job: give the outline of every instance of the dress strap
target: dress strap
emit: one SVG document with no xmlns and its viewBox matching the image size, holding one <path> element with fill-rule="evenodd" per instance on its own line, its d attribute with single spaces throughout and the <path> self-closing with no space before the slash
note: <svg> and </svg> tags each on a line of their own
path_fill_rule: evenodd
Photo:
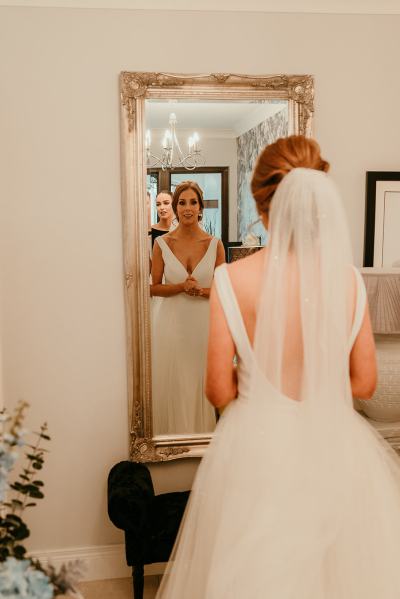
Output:
<svg viewBox="0 0 400 599">
<path fill-rule="evenodd" d="M 217 249 L 217 248 L 219 240 L 217 237 L 213 237 L 213 238 L 210 243 L 210 245 L 213 244 L 213 249 L 216 255 Z"/>
<path fill-rule="evenodd" d="M 161 239 L 161 236 L 154 238 L 153 250 L 154 252 L 154 246 L 156 243 L 159 247 L 164 258 L 164 253 L 166 245 L 165 241 Z"/>
<path fill-rule="evenodd" d="M 161 250 L 162 255 L 164 262 L 164 264 L 171 255 L 177 260 L 176 256 L 173 253 L 166 241 L 162 238 L 164 236 L 158 236 L 155 240 L 155 242 L 153 242 L 158 244 Z"/>
<path fill-rule="evenodd" d="M 356 285 L 356 304 L 352 328 L 349 343 L 350 350 L 351 349 L 355 341 L 361 327 L 364 317 L 365 309 L 367 298 L 365 285 L 361 275 L 357 268 L 353 267 L 355 275 Z"/>
<path fill-rule="evenodd" d="M 158 243 L 159 246 L 162 251 L 165 247 L 169 247 L 168 246 L 163 238 L 162 240 L 162 236 L 159 236 L 155 238 L 154 243 Z"/>
<path fill-rule="evenodd" d="M 202 263 L 203 258 L 215 265 L 216 258 L 217 252 L 217 247 L 219 239 L 215 237 L 214 236 L 211 240 L 203 257 L 198 264 Z"/>
<path fill-rule="evenodd" d="M 240 357 L 245 360 L 250 360 L 254 354 L 250 343 L 237 300 L 228 272 L 226 264 L 225 263 L 216 268 L 214 275 L 214 279 L 219 298 L 234 342 Z"/>
</svg>

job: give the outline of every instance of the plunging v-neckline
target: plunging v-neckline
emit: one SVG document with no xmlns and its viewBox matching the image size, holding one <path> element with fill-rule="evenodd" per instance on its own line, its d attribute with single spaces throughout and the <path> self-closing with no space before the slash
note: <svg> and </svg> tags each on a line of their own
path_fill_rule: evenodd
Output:
<svg viewBox="0 0 400 599">
<path fill-rule="evenodd" d="M 188 270 L 183 264 L 177 257 L 169 246 L 169 245 L 164 239 L 163 241 L 170 252 L 174 257 L 176 260 L 182 267 L 188 275 L 192 275 L 204 259 L 209 251 L 210 248 L 214 238 L 212 238 L 209 243 L 206 251 L 202 257 L 196 265 L 192 270 L 190 274 Z"/>
</svg>

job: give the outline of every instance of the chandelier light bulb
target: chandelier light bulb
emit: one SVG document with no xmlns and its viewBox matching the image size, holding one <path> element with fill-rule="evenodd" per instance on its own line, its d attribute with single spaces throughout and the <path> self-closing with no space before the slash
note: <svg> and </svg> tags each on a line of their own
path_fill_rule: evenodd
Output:
<svg viewBox="0 0 400 599">
<path fill-rule="evenodd" d="M 163 148 L 167 150 L 171 148 L 172 146 L 172 138 L 171 131 L 166 129 L 162 144 Z"/>
<path fill-rule="evenodd" d="M 204 166 L 205 161 L 199 148 L 199 136 L 196 132 L 188 138 L 188 151 L 184 154 L 181 149 L 177 136 L 176 131 L 177 118 L 175 113 L 170 113 L 169 118 L 169 127 L 165 132 L 162 142 L 163 151 L 161 156 L 156 156 L 151 153 L 151 135 L 150 131 L 146 131 L 145 142 L 145 146 L 147 161 L 147 166 L 155 168 L 160 167 L 164 170 L 172 170 L 181 166 L 187 170 L 193 170 L 198 167 Z"/>
<path fill-rule="evenodd" d="M 145 136 L 145 146 L 146 150 L 150 148 L 151 144 L 151 134 L 150 130 L 147 130 Z"/>
</svg>

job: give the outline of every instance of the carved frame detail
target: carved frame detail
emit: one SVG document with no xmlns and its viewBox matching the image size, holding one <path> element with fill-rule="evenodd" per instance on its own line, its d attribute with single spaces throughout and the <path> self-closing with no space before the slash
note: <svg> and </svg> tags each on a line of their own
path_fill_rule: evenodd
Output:
<svg viewBox="0 0 400 599">
<path fill-rule="evenodd" d="M 199 74 L 179 74 L 148 72 L 121 72 L 120 77 L 121 121 L 121 183 L 126 321 L 130 458 L 138 462 L 157 462 L 189 456 L 201 456 L 210 440 L 210 435 L 166 436 L 152 437 L 151 375 L 150 312 L 148 292 L 149 270 L 147 235 L 146 208 L 144 199 L 146 194 L 146 166 L 144 156 L 144 111 L 146 98 L 214 100 L 287 99 L 289 103 L 289 133 L 311 135 L 314 106 L 314 86 L 313 77 L 309 75 L 250 75 L 223 73 Z"/>
</svg>

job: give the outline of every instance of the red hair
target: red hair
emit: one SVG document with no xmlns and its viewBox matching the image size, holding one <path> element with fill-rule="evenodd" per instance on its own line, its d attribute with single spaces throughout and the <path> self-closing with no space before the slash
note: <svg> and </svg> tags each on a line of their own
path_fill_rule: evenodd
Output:
<svg viewBox="0 0 400 599">
<path fill-rule="evenodd" d="M 285 175 L 289 173 L 292 169 L 301 167 L 319 170 L 325 172 L 329 171 L 329 163 L 322 158 L 320 152 L 320 147 L 316 141 L 300 135 L 293 135 L 286 138 L 281 138 L 272 144 L 266 146 L 259 156 L 254 170 L 251 185 L 251 191 L 256 202 L 259 213 L 264 213 L 268 214 L 273 195 Z"/>
</svg>

